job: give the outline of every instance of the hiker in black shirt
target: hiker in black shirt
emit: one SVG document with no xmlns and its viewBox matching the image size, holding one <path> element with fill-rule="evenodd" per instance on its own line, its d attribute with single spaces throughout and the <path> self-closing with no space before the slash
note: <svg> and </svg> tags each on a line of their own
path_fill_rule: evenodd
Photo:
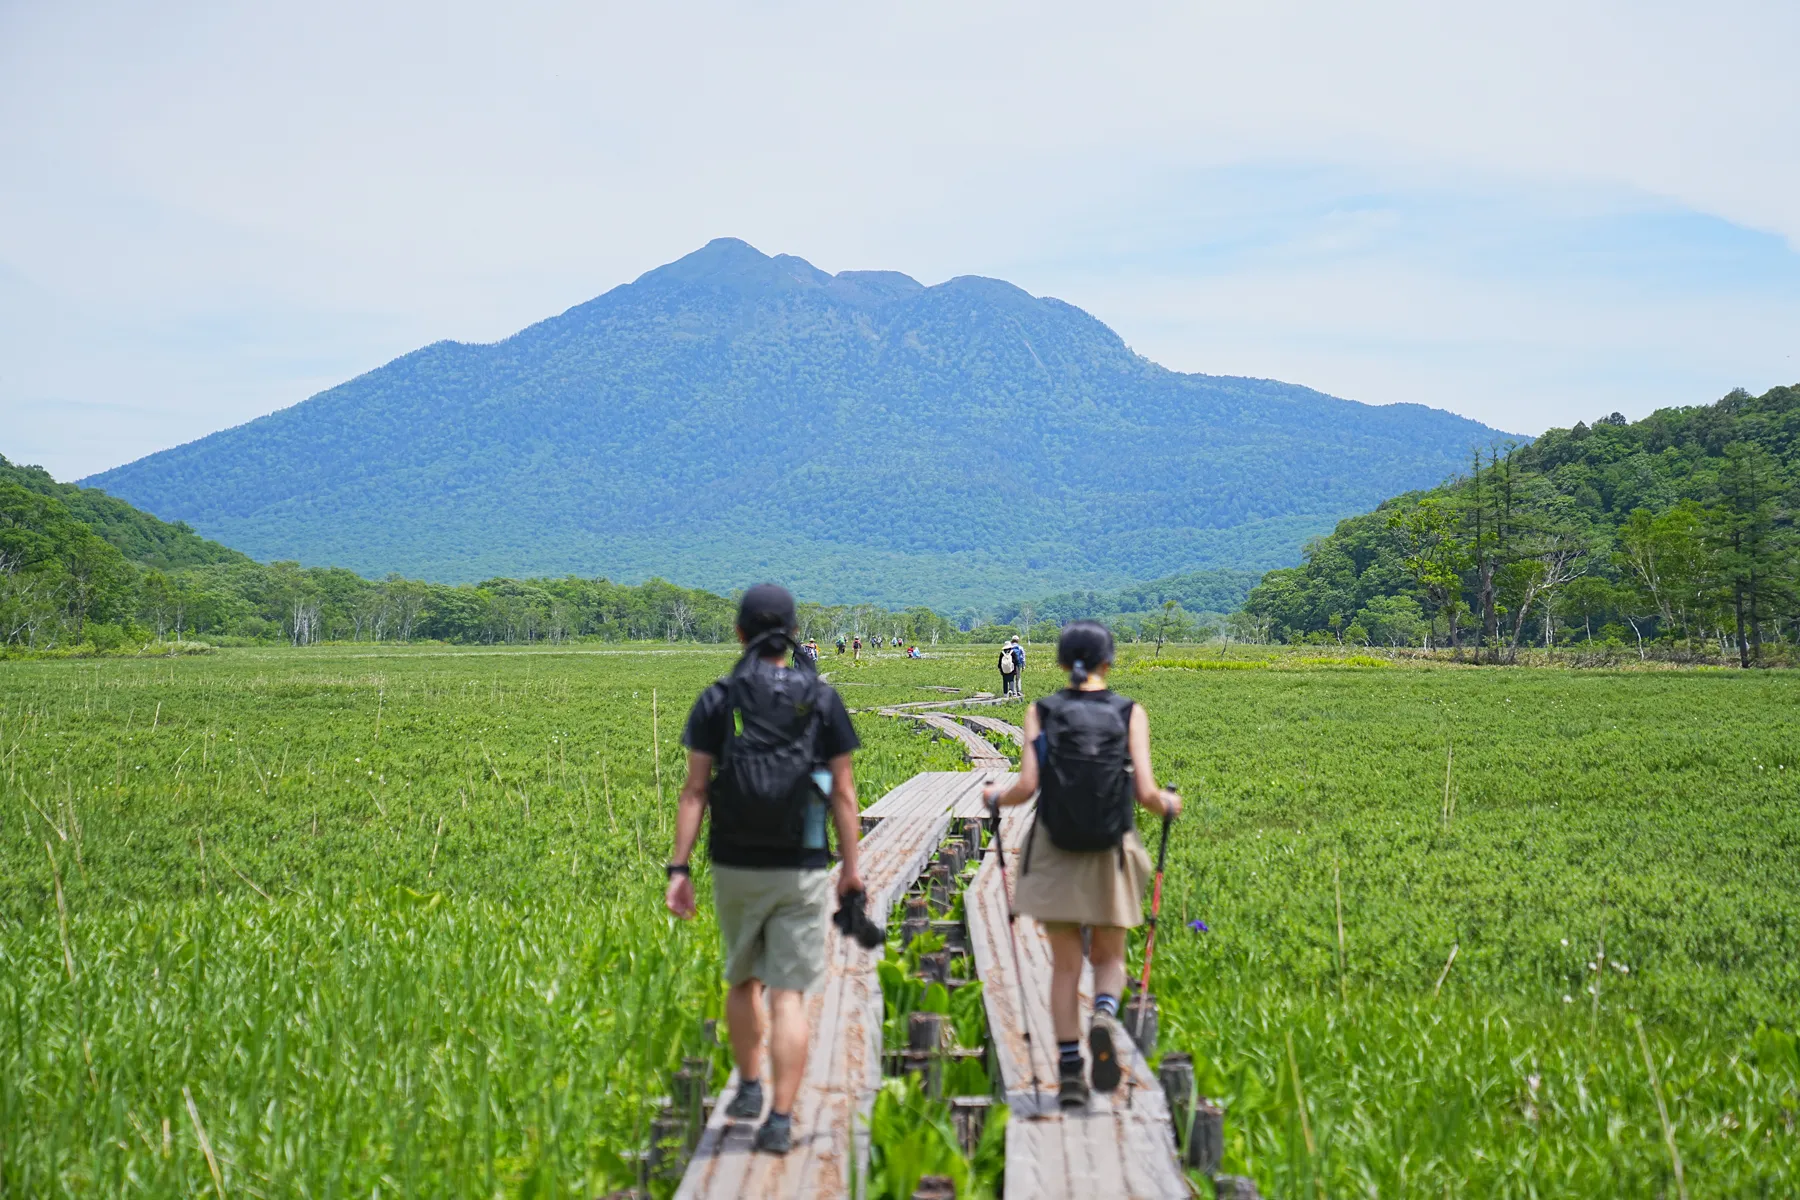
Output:
<svg viewBox="0 0 1800 1200">
<path fill-rule="evenodd" d="M 772 1095 L 767 1118 L 752 1139 L 756 1150 L 782 1154 L 792 1147 L 792 1109 L 805 1071 L 808 1040 L 806 993 L 817 990 L 824 975 L 825 925 L 831 894 L 826 828 L 828 807 L 842 861 L 836 891 L 839 896 L 863 891 L 858 871 L 859 813 L 852 772 L 852 753 L 860 744 L 842 700 L 803 657 L 787 665 L 796 627 L 794 600 L 786 590 L 767 583 L 748 590 L 739 605 L 738 632 L 747 649 L 730 676 L 705 689 L 691 711 L 682 740 L 690 752 L 687 778 L 680 797 L 665 904 L 678 917 L 691 920 L 697 909 L 688 863 L 705 813 L 711 812 L 708 846 L 715 904 L 727 955 L 727 1018 L 739 1085 L 725 1106 L 733 1119 L 753 1120 L 763 1114 L 762 1062 L 763 1000 L 767 994 Z"/>
</svg>

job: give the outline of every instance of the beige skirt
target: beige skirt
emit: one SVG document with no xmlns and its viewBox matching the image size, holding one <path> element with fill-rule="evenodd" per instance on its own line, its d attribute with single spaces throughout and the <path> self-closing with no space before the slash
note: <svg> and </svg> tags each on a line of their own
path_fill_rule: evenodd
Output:
<svg viewBox="0 0 1800 1200">
<path fill-rule="evenodd" d="M 1072 852 L 1057 848 L 1035 818 L 1028 841 L 1028 856 L 1021 856 L 1023 867 L 1014 892 L 1017 911 L 1041 921 L 1100 926 L 1135 927 L 1143 922 L 1143 898 L 1154 867 L 1135 829 L 1127 833 L 1120 848 L 1094 852 Z"/>
</svg>

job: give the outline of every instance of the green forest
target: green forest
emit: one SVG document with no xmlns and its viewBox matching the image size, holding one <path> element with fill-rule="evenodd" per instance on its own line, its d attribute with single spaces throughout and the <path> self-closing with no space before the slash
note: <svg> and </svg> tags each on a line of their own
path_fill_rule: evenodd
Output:
<svg viewBox="0 0 1800 1200">
<path fill-rule="evenodd" d="M 1071 618 L 1105 619 L 1126 640 L 1202 640 L 1222 631 L 1239 640 L 1425 648 L 1490 662 L 1515 661 L 1526 648 L 1600 650 L 1687 661 L 1790 662 L 1800 637 L 1800 386 L 1754 396 L 1739 390 L 1708 406 L 1665 409 L 1633 424 L 1619 415 L 1548 432 L 1531 444 L 1496 444 L 1473 454 L 1466 474 L 1439 488 L 1402 494 L 1307 545 L 1303 565 L 1266 573 L 1219 569 L 1174 575 L 1114 592 L 1077 591 L 945 614 L 923 606 L 897 611 L 873 605 L 801 605 L 804 633 L 823 640 L 858 634 L 903 642 L 998 641 L 1018 631 L 1046 641 Z M 0 460 L 0 648 L 86 654 L 155 644 L 427 640 L 482 644 L 644 639 L 726 641 L 732 637 L 733 598 L 656 579 L 635 586 L 572 576 L 448 585 L 253 559 L 94 489 L 56 482 L 46 472 Z"/>
<path fill-rule="evenodd" d="M 1742 665 L 1793 660 L 1800 623 L 1800 386 L 1775 388 L 1758 397 L 1737 389 L 1713 405 L 1663 409 L 1636 423 L 1619 416 L 1548 432 L 1527 446 L 1496 446 L 1473 454 L 1468 474 L 1442 487 L 1401 495 L 1308 544 L 1303 565 L 1269 572 L 1247 597 L 1244 622 L 1258 639 L 1447 648 L 1483 661 L 1515 661 L 1522 647 L 1607 646 L 1673 659 L 1730 659 Z"/>
<path fill-rule="evenodd" d="M 0 456 L 0 650 L 79 653 L 118 651 L 153 644 L 179 650 L 207 644 L 350 641 L 391 642 L 424 639 L 476 644 L 655 639 L 718 642 L 733 638 L 734 599 L 656 579 L 633 587 L 598 579 L 499 579 L 452 587 L 391 576 L 377 582 L 342 568 L 304 568 L 293 562 L 264 564 L 199 536 L 183 524 L 165 523 L 97 490 L 59 483 L 39 468 L 14 465 Z M 827 638 L 843 633 L 931 643 L 963 636 L 954 623 L 926 608 L 893 612 L 871 605 L 843 606 L 801 605 L 802 625 L 809 636 Z"/>
</svg>

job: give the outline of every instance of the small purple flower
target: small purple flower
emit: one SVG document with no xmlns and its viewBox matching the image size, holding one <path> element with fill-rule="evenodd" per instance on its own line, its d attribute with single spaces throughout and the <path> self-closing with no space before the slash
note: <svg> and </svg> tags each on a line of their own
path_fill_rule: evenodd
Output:
<svg viewBox="0 0 1800 1200">
<path fill-rule="evenodd" d="M 1187 928 L 1195 932 L 1210 932 L 1209 928 L 1202 919 L 1195 919 L 1187 922 Z"/>
</svg>

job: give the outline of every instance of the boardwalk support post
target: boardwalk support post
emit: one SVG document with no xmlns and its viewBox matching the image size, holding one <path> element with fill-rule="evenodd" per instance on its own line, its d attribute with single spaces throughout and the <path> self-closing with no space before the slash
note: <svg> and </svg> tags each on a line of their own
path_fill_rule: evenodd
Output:
<svg viewBox="0 0 1800 1200">
<path fill-rule="evenodd" d="M 929 900 L 933 909 L 940 912 L 946 912 L 950 909 L 955 889 L 954 883 L 956 876 L 949 861 L 940 860 L 929 868 Z"/>
<path fill-rule="evenodd" d="M 683 1065 L 672 1077 L 671 1094 L 672 1108 L 678 1111 L 686 1123 L 683 1140 L 684 1151 L 690 1153 L 697 1146 L 706 1121 L 704 1106 L 709 1063 L 703 1058 L 690 1057 L 683 1059 Z"/>
<path fill-rule="evenodd" d="M 901 926 L 900 941 L 902 950 L 911 944 L 914 938 L 928 931 L 930 927 L 929 901 L 923 897 L 908 897 L 905 902 L 905 915 Z"/>
<path fill-rule="evenodd" d="M 663 1108 L 650 1124 L 649 1172 L 654 1178 L 669 1179 L 678 1178 L 685 1163 L 686 1121 L 676 1108 L 669 1106 Z"/>
<path fill-rule="evenodd" d="M 1157 1077 L 1165 1096 L 1173 1130 L 1178 1141 L 1184 1143 L 1177 1148 L 1185 1151 L 1195 1093 L 1195 1072 L 1190 1054 L 1171 1052 L 1163 1056 L 1157 1071 Z"/>
<path fill-rule="evenodd" d="M 942 950 L 920 955 L 918 961 L 919 976 L 928 983 L 949 984 L 949 973 L 948 954 Z"/>
<path fill-rule="evenodd" d="M 949 1098 L 952 1120 L 959 1146 L 965 1156 L 973 1157 L 980 1143 L 988 1114 L 993 1103 L 993 1098 L 989 1096 L 958 1096 Z"/>
<path fill-rule="evenodd" d="M 1222 1109 L 1202 1099 L 1196 1106 L 1192 1118 L 1185 1161 L 1187 1165 L 1209 1175 L 1216 1173 L 1222 1163 L 1224 1144 L 1224 1114 Z"/>
<path fill-rule="evenodd" d="M 923 1091 L 934 1100 L 942 1097 L 945 1020 L 941 1013 L 915 1012 L 910 1015 L 908 1032 L 909 1070 L 916 1066 L 922 1073 Z"/>
</svg>

